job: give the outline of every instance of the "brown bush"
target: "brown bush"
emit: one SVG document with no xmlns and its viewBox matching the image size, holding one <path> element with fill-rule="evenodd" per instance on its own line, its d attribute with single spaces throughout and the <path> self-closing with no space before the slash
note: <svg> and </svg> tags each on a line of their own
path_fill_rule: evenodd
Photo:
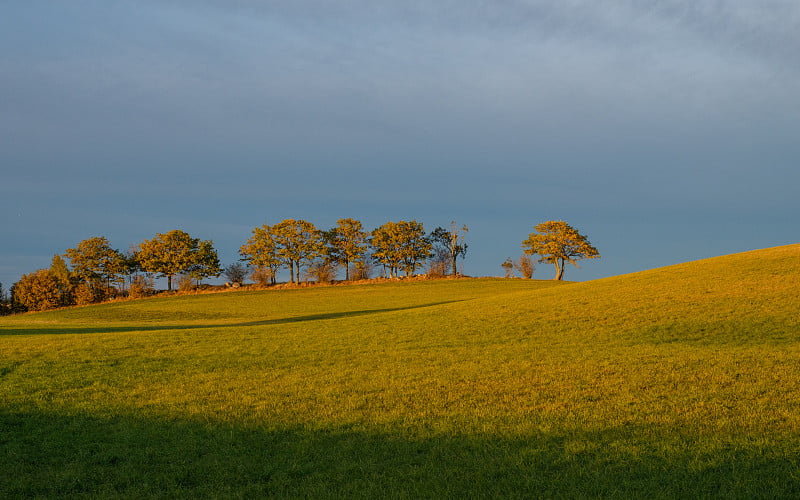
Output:
<svg viewBox="0 0 800 500">
<path fill-rule="evenodd" d="M 522 278 L 531 279 L 533 275 L 535 267 L 533 262 L 530 256 L 526 255 L 522 255 L 519 259 L 514 266 L 520 273 L 524 277 Z"/>
<path fill-rule="evenodd" d="M 272 269 L 266 266 L 257 266 L 252 269 L 251 275 L 251 279 L 258 285 L 262 287 L 267 287 L 275 284 L 275 275 Z"/>
<path fill-rule="evenodd" d="M 97 287 L 92 286 L 86 283 L 82 283 L 74 287 L 73 294 L 75 304 L 80 305 L 86 305 L 100 302 L 105 299 L 105 294 L 103 290 Z"/>
<path fill-rule="evenodd" d="M 369 262 L 356 262 L 353 268 L 350 273 L 350 278 L 352 281 L 367 280 L 371 279 L 374 270 L 373 265 Z"/>
<path fill-rule="evenodd" d="M 129 298 L 135 299 L 145 297 L 154 294 L 154 283 L 152 278 L 148 278 L 144 276 L 136 276 L 130 286 L 128 293 Z"/>
<path fill-rule="evenodd" d="M 42 269 L 32 273 L 23 275 L 19 281 L 13 286 L 13 302 L 22 306 L 28 310 L 33 311 L 41 311 L 67 305 L 61 291 L 60 282 L 49 270 Z"/>
<path fill-rule="evenodd" d="M 319 283 L 331 283 L 336 278 L 339 266 L 335 262 L 326 260 L 317 260 L 310 265 L 306 273 L 307 279 L 311 279 Z"/>
</svg>

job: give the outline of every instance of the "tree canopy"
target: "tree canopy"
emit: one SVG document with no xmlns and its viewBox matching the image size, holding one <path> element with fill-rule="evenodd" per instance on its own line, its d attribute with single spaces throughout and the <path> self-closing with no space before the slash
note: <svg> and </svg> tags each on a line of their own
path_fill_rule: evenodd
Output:
<svg viewBox="0 0 800 500">
<path fill-rule="evenodd" d="M 309 263 L 323 252 L 322 236 L 320 231 L 311 223 L 304 220 L 287 219 L 271 227 L 272 237 L 276 245 L 277 250 L 276 255 L 289 266 L 291 282 L 300 283 L 301 269 L 302 264 Z"/>
<path fill-rule="evenodd" d="M 173 230 L 166 233 L 157 233 L 156 237 L 142 242 L 136 255 L 142 269 L 146 272 L 157 273 L 168 279 L 168 290 L 172 290 L 172 277 L 181 273 L 188 273 L 193 277 L 199 279 L 206 276 L 214 276 L 220 273 L 218 258 L 210 240 L 201 241 L 180 230 Z"/>
<path fill-rule="evenodd" d="M 399 270 L 404 269 L 406 276 L 410 276 L 422 263 L 426 259 L 431 256 L 432 243 L 425 235 L 423 224 L 415 220 L 409 221 L 402 220 L 398 222 L 388 222 L 372 231 L 370 243 L 373 248 L 373 258 L 384 266 L 391 277 L 397 277 Z"/>
<path fill-rule="evenodd" d="M 278 251 L 277 244 L 273 236 L 271 226 L 265 224 L 252 230 L 252 235 L 245 244 L 240 247 L 239 252 L 243 260 L 249 263 L 254 269 L 255 274 L 263 278 L 268 277 L 271 283 L 275 285 L 277 272 L 282 265 L 282 261 L 277 252 Z"/>
<path fill-rule="evenodd" d="M 13 301 L 21 305 L 30 311 L 41 311 L 56 308 L 67 304 L 58 280 L 48 269 L 41 269 L 33 273 L 23 275 L 19 281 L 13 286 Z"/>
<path fill-rule="evenodd" d="M 540 256 L 539 262 L 554 264 L 556 272 L 554 280 L 562 280 L 566 263 L 570 263 L 579 268 L 576 261 L 580 259 L 591 259 L 600 257 L 598 250 L 590 244 L 586 236 L 581 234 L 564 221 L 546 221 L 535 226 L 535 232 L 531 233 L 527 239 L 522 242 L 522 247 L 525 254 L 531 255 L 536 254 Z"/>
<path fill-rule="evenodd" d="M 351 218 L 337 220 L 337 226 L 325 232 L 329 258 L 336 263 L 344 265 L 345 269 L 345 279 L 350 280 L 350 264 L 363 262 L 364 256 L 367 249 L 367 241 L 368 235 L 364 230 L 361 222 Z"/>
<path fill-rule="evenodd" d="M 117 250 L 111 248 L 108 240 L 104 237 L 94 237 L 80 241 L 74 248 L 67 249 L 64 255 L 69 259 L 72 269 L 72 276 L 79 281 L 93 288 L 98 288 L 104 284 L 108 285 L 124 273 L 125 259 Z"/>
</svg>

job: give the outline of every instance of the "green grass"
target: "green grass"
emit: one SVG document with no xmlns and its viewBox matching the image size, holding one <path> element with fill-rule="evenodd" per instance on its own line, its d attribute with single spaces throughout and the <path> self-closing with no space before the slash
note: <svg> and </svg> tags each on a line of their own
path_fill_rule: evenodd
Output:
<svg viewBox="0 0 800 500">
<path fill-rule="evenodd" d="M 800 496 L 800 245 L 728 256 L 586 283 L 497 280 L 436 281 L 155 298 L 0 319 L 0 497 L 389 497 L 396 498 L 487 497 L 688 497 L 767 498 Z"/>
</svg>

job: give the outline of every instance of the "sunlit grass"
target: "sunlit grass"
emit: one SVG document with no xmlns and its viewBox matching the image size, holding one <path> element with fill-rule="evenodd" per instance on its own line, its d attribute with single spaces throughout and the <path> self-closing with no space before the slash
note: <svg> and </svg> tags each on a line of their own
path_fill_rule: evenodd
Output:
<svg viewBox="0 0 800 500">
<path fill-rule="evenodd" d="M 0 320 L 0 462 L 0 496 L 99 495 L 373 497 L 511 496 L 788 497 L 800 495 L 800 248 L 794 245 L 585 283 L 564 284 L 518 280 L 460 280 L 204 295 L 139 301 L 21 316 Z"/>
</svg>

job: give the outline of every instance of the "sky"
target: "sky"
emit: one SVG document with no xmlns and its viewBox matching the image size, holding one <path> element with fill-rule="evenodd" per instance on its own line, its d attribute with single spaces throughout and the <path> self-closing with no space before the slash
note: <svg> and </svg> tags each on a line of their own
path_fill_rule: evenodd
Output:
<svg viewBox="0 0 800 500">
<path fill-rule="evenodd" d="M 800 242 L 800 181 L 800 4 L 795 0 L 494 0 L 376 0 L 210 1 L 9 0 L 0 3 L 0 282 L 7 288 L 23 274 L 48 267 L 53 256 L 92 236 L 104 236 L 120 250 L 175 228 L 214 242 L 223 264 L 232 264 L 254 227 L 295 217 L 329 229 L 340 218 L 357 218 L 370 230 L 390 220 L 420 220 L 428 230 L 456 221 L 469 227 L 464 273 L 475 276 L 502 275 L 501 262 L 521 255 L 521 243 L 540 221 L 565 220 L 587 237 L 603 256 L 567 270 L 565 279 L 584 281 L 725 254 Z M 552 278 L 553 266 L 538 264 L 535 278 Z"/>
</svg>

